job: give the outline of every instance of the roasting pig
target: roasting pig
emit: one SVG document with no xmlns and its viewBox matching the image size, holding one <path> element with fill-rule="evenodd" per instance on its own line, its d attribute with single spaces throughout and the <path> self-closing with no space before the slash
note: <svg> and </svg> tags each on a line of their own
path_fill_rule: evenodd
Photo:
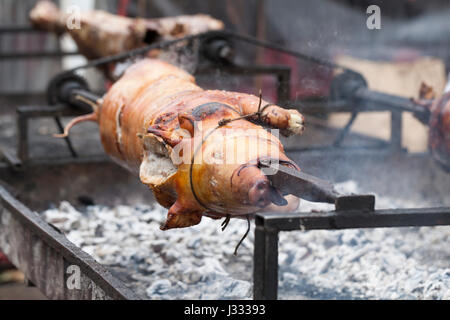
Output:
<svg viewBox="0 0 450 320">
<path fill-rule="evenodd" d="M 204 90 L 196 84 L 193 76 L 175 66 L 157 59 L 145 58 L 133 64 L 96 104 L 92 113 L 73 120 L 66 129 L 66 134 L 74 124 L 88 120 L 98 122 L 102 144 L 106 152 L 112 159 L 138 176 L 153 192 L 158 202 L 169 209 L 167 219 L 162 229 L 187 227 L 198 224 L 204 215 L 214 218 L 229 217 L 244 217 L 262 210 L 274 210 L 293 211 L 298 205 L 298 198 L 283 194 L 272 185 L 267 173 L 260 167 L 260 161 L 269 159 L 299 171 L 298 166 L 285 155 L 282 144 L 277 137 L 263 127 L 275 128 L 285 135 L 302 134 L 304 118 L 298 111 L 285 109 L 267 102 L 254 95 L 216 90 Z"/>
<path fill-rule="evenodd" d="M 222 22 L 207 15 L 201 14 L 150 19 L 136 18 L 136 19 L 115 15 L 102 11 L 96 10 L 80 13 L 77 26 L 74 14 L 62 13 L 51 1 L 43 0 L 37 3 L 30 13 L 30 19 L 33 26 L 39 29 L 53 32 L 59 35 L 67 33 L 74 39 L 80 52 L 89 59 L 94 59 L 112 55 L 133 49 L 161 40 L 169 40 L 197 34 L 212 30 L 221 30 L 224 26 Z"/>
</svg>

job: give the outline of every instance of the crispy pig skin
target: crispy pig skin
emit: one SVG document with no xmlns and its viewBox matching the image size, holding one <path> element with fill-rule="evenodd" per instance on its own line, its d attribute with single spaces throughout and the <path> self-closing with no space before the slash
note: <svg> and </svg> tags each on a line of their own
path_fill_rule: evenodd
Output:
<svg viewBox="0 0 450 320">
<path fill-rule="evenodd" d="M 149 56 L 128 67 L 124 74 L 112 86 L 92 114 L 73 120 L 68 128 L 83 121 L 95 121 L 99 123 L 101 140 L 106 153 L 119 164 L 138 176 L 142 182 L 150 187 L 159 203 L 169 209 L 167 219 L 161 229 L 188 227 L 199 223 L 203 215 L 216 218 L 228 216 L 241 217 L 263 210 L 293 211 L 298 205 L 299 198 L 283 195 L 271 186 L 269 179 L 259 167 L 258 160 L 264 158 L 279 159 L 284 163 L 299 170 L 296 164 L 288 159 L 278 138 L 264 129 L 260 124 L 277 129 L 284 135 L 302 134 L 304 117 L 295 110 L 286 110 L 268 103 L 253 95 L 215 90 L 204 90 L 195 84 L 193 76 L 168 63 L 152 58 L 155 54 L 150 51 Z M 115 54 L 142 46 L 150 41 L 166 40 L 223 28 L 223 23 L 206 15 L 183 16 L 155 19 L 132 19 L 98 11 L 83 12 L 80 16 L 80 28 L 69 28 L 67 24 L 69 17 L 49 1 L 39 1 L 30 14 L 30 19 L 35 27 L 61 34 L 68 32 L 78 45 L 80 52 L 90 59 L 98 58 Z M 115 80 L 107 68 L 105 74 Z M 260 105 L 264 107 L 261 112 L 256 114 Z M 220 121 L 234 119 L 225 123 Z M 199 125 L 203 131 L 198 133 Z"/>
<path fill-rule="evenodd" d="M 81 53 L 90 59 L 94 59 L 112 55 L 140 47 L 149 42 L 179 38 L 212 30 L 221 30 L 224 26 L 222 22 L 207 15 L 201 14 L 149 19 L 131 18 L 115 15 L 103 11 L 95 10 L 80 13 L 80 28 L 71 27 L 73 16 L 67 13 L 61 12 L 51 1 L 43 0 L 37 3 L 30 13 L 30 20 L 33 26 L 39 29 L 54 32 L 59 35 L 67 32 L 75 41 Z"/>
<path fill-rule="evenodd" d="M 146 58 L 129 67 L 121 78 L 112 86 L 104 97 L 98 116 L 102 143 L 106 152 L 118 163 L 141 177 L 141 181 L 152 189 L 158 202 L 169 209 L 167 220 L 162 229 L 186 227 L 199 223 L 203 215 L 218 217 L 230 215 L 241 216 L 265 209 L 276 199 L 281 197 L 258 167 L 258 159 L 265 157 L 280 159 L 297 169 L 296 165 L 288 159 L 279 140 L 260 125 L 239 117 L 246 115 L 251 115 L 258 110 L 260 98 L 249 94 L 214 90 L 204 90 L 195 84 L 194 78 L 183 70 L 160 60 Z M 274 105 L 265 109 L 259 119 L 267 126 L 282 129 L 285 134 L 297 134 L 303 131 L 303 116 L 295 110 L 287 110 Z M 288 208 L 295 208 L 298 203 L 298 198 L 289 197 Z M 217 124 L 224 119 L 236 119 L 221 126 Z M 164 163 L 169 165 L 161 170 L 154 168 Z M 200 125 L 202 134 L 196 131 Z M 239 154 L 239 160 L 231 158 Z M 263 106 L 269 103 L 262 101 Z"/>
</svg>

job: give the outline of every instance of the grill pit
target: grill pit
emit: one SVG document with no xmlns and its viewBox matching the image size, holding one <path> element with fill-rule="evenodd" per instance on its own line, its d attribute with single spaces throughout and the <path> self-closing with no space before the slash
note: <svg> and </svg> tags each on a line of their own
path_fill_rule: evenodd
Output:
<svg viewBox="0 0 450 320">
<path fill-rule="evenodd" d="M 246 221 L 233 220 L 223 233 L 217 221 L 206 219 L 198 226 L 173 232 L 159 231 L 159 225 L 165 220 L 165 210 L 156 204 L 152 206 L 91 206 L 78 210 L 65 201 L 55 208 L 42 212 L 43 218 L 63 231 L 71 241 L 91 255 L 140 296 L 147 299 L 252 299 L 252 282 L 254 229 L 240 248 L 238 256 L 233 256 L 234 247 L 246 230 Z M 279 240 L 279 299 L 450 299 L 450 251 L 447 244 L 450 236 L 450 227 L 441 227 L 425 227 L 312 231 L 281 233 Z M 377 196 L 377 208 L 417 207 L 427 205 L 409 200 Z M 301 201 L 300 212 L 334 210 L 332 205 Z M 341 193 L 361 193 L 361 189 L 355 181 L 350 180 L 336 185 Z"/>
</svg>

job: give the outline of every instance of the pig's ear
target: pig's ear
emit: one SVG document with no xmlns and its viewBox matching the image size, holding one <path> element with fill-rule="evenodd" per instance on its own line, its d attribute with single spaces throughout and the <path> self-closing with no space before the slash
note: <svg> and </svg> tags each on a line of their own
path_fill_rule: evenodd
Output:
<svg viewBox="0 0 450 320">
<path fill-rule="evenodd" d="M 144 138 L 151 135 L 156 136 L 162 139 L 164 143 L 172 147 L 176 146 L 181 141 L 182 137 L 182 135 L 178 134 L 181 132 L 174 130 L 175 131 L 166 130 L 162 130 L 157 126 L 153 126 L 153 125 L 148 127 L 146 135 L 142 135 L 139 137 L 144 137 Z"/>
<path fill-rule="evenodd" d="M 180 127 L 180 128 L 188 131 L 192 138 L 194 135 L 195 125 L 195 121 L 192 115 L 185 113 L 181 113 L 178 115 L 178 119 Z"/>
</svg>

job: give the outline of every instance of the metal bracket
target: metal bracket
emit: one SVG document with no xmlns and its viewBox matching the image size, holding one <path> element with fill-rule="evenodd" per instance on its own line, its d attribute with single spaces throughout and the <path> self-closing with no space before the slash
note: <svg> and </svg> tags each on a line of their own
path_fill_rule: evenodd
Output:
<svg viewBox="0 0 450 320">
<path fill-rule="evenodd" d="M 254 285 L 254 299 L 261 300 L 270 300 L 277 299 L 278 291 L 278 232 L 283 231 L 329 230 L 356 228 L 400 227 L 419 226 L 431 226 L 450 225 L 450 207 L 408 209 L 370 210 L 375 200 L 373 196 L 352 196 L 339 198 L 335 205 L 342 210 L 338 211 L 312 213 L 292 213 L 288 214 L 272 213 L 259 213 L 255 215 L 254 268 L 253 273 Z"/>
</svg>

